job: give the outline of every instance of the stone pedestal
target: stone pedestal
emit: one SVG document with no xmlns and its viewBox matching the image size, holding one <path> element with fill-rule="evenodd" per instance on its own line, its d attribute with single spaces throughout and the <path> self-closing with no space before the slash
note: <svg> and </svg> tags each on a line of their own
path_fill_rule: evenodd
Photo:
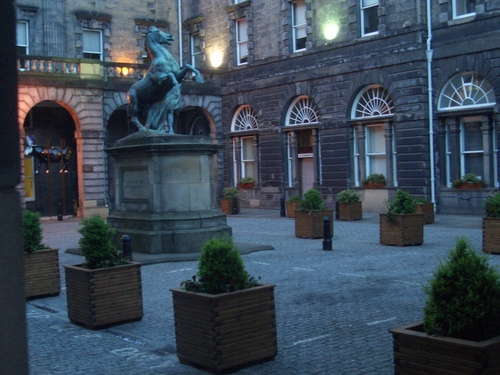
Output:
<svg viewBox="0 0 500 375">
<path fill-rule="evenodd" d="M 121 248 L 120 236 L 127 234 L 131 237 L 132 251 L 151 254 L 170 253 L 191 253 L 199 251 L 204 241 L 215 236 L 231 235 L 233 230 L 227 225 L 226 216 L 216 207 L 216 196 L 214 156 L 220 148 L 209 137 L 169 134 L 146 131 L 141 131 L 117 141 L 115 146 L 105 150 L 116 159 L 116 176 L 115 209 L 108 217 L 108 221 L 117 232 L 113 241 L 116 247 Z"/>
</svg>

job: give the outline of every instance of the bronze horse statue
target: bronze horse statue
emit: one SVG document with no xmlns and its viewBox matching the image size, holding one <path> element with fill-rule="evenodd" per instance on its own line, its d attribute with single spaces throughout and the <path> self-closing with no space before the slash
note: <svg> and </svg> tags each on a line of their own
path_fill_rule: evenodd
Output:
<svg viewBox="0 0 500 375">
<path fill-rule="evenodd" d="M 151 62 L 149 69 L 145 77 L 131 86 L 127 95 L 129 104 L 128 108 L 129 130 L 152 130 L 174 134 L 174 114 L 179 110 L 181 97 L 180 84 L 188 72 L 193 72 L 196 82 L 204 83 L 199 71 L 190 65 L 181 68 L 163 45 L 166 44 L 170 45 L 175 37 L 152 26 L 146 36 L 145 46 Z"/>
<path fill-rule="evenodd" d="M 55 146 L 48 148 L 48 149 L 41 146 L 37 146 L 35 141 L 35 137 L 31 135 L 26 136 L 26 141 L 29 147 L 26 147 L 24 152 L 26 156 L 35 156 L 38 162 L 36 168 L 35 173 L 39 173 L 39 170 L 42 164 L 44 164 L 46 168 L 46 173 L 50 173 L 49 168 L 49 162 L 51 163 L 58 162 L 62 161 L 64 164 L 58 173 L 67 173 L 67 169 L 69 166 L 72 155 L 73 150 L 69 147 L 63 147 L 63 148 Z"/>
</svg>

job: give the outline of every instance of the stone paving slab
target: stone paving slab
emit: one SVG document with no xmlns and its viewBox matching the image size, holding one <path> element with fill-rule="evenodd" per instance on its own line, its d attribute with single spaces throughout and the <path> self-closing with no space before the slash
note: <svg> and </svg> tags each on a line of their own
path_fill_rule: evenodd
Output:
<svg viewBox="0 0 500 375">
<path fill-rule="evenodd" d="M 273 360 L 238 370 L 236 374 L 393 374 L 391 328 L 421 320 L 424 301 L 422 286 L 429 278 L 440 260 L 445 258 L 455 239 L 463 234 L 469 237 L 476 249 L 481 250 L 481 218 L 477 216 L 437 215 L 435 224 L 425 226 L 422 246 L 402 247 L 383 246 L 379 244 L 378 215 L 368 215 L 360 222 L 334 222 L 333 251 L 322 251 L 322 241 L 294 238 L 294 220 L 280 217 L 279 211 L 243 210 L 242 215 L 227 216 L 236 242 L 267 246 L 275 250 L 252 252 L 242 257 L 250 275 L 262 277 L 263 282 L 275 284 L 278 338 L 278 356 Z M 60 296 L 27 301 L 28 338 L 31 374 L 187 374 L 205 374 L 203 370 L 180 364 L 176 356 L 171 288 L 178 287 L 181 281 L 189 278 L 196 272 L 197 260 L 150 264 L 142 267 L 144 302 L 143 320 L 102 330 L 92 331 L 70 323 L 67 318 L 66 295 L 63 265 L 81 263 L 83 258 L 65 251 L 78 246 L 78 220 L 71 219 L 60 222 L 43 222 L 44 242 L 60 249 L 62 291 Z M 491 256 L 490 263 L 500 265 L 500 257 Z"/>
</svg>

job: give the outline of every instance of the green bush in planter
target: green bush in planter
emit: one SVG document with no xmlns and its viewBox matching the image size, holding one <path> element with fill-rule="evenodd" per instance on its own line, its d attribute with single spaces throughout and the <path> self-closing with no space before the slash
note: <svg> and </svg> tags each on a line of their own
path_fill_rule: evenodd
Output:
<svg viewBox="0 0 500 375">
<path fill-rule="evenodd" d="M 311 211 L 324 210 L 326 207 L 324 203 L 323 198 L 318 190 L 314 189 L 310 189 L 305 193 L 299 209 L 301 211 Z"/>
<path fill-rule="evenodd" d="M 183 281 L 180 286 L 189 291 L 199 292 L 211 294 L 216 294 L 230 292 L 255 286 L 257 283 L 255 279 L 249 276 L 245 269 L 241 256 L 231 237 L 215 237 L 204 242 L 200 251 L 198 269 L 197 273 L 191 280 Z"/>
<path fill-rule="evenodd" d="M 94 216 L 89 218 L 82 220 L 79 232 L 82 236 L 79 241 L 80 249 L 85 259 L 84 266 L 89 269 L 106 268 L 129 263 L 129 259 L 121 255 L 111 243 L 111 236 L 115 233 L 110 224 L 106 223 L 100 216 Z"/>
<path fill-rule="evenodd" d="M 355 191 L 350 189 L 346 189 L 338 193 L 336 197 L 336 201 L 339 203 L 349 203 L 356 202 L 360 201 L 361 198 L 359 193 Z"/>
<path fill-rule="evenodd" d="M 41 215 L 37 212 L 32 212 L 24 209 L 22 217 L 22 224 L 24 244 L 24 251 L 28 253 L 39 250 L 46 248 L 41 242 L 43 237 L 41 225 L 40 221 Z"/>
<path fill-rule="evenodd" d="M 427 296 L 424 311 L 424 329 L 429 334 L 469 340 L 479 341 L 500 335 L 500 275 L 496 269 L 488 265 L 488 256 L 477 254 L 466 237 L 461 237 L 456 240 L 455 248 L 450 251 L 447 261 L 439 264 L 430 281 L 423 288 Z"/>
<path fill-rule="evenodd" d="M 387 213 L 387 221 L 395 221 L 395 215 L 400 214 L 414 214 L 416 211 L 416 203 L 414 199 L 410 196 L 408 192 L 399 189 L 396 193 L 396 197 L 392 200 L 387 203 L 388 212 Z"/>
<path fill-rule="evenodd" d="M 363 181 L 364 184 L 371 183 L 386 184 L 387 182 L 385 176 L 382 174 L 373 173 L 369 175 L 368 175 L 366 179 L 366 180 Z"/>
<path fill-rule="evenodd" d="M 288 198 L 287 202 L 298 202 L 298 203 L 302 202 L 302 198 L 298 195 L 293 195 Z"/>
<path fill-rule="evenodd" d="M 222 194 L 225 199 L 233 199 L 239 196 L 239 190 L 235 187 L 227 187 L 223 189 Z"/>
<path fill-rule="evenodd" d="M 500 216 L 500 192 L 496 192 L 498 193 L 491 194 L 487 197 L 484 203 L 485 208 L 487 217 L 492 217 L 499 218 Z"/>
</svg>

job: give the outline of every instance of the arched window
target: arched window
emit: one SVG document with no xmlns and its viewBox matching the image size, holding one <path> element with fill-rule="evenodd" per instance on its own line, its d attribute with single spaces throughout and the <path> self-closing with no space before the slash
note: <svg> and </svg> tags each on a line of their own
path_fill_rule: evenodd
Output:
<svg viewBox="0 0 500 375">
<path fill-rule="evenodd" d="M 391 186 L 392 185 L 397 186 L 396 151 L 394 131 L 392 124 L 392 116 L 394 113 L 394 104 L 388 92 L 381 85 L 370 85 L 359 92 L 354 101 L 351 111 L 351 117 L 353 125 L 353 162 L 354 184 L 359 187 L 362 181 L 368 177 L 368 175 L 375 173 L 384 175 Z"/>
<path fill-rule="evenodd" d="M 258 178 L 258 130 L 259 128 L 257 118 L 254 111 L 250 105 L 241 105 L 235 113 L 231 126 L 231 136 L 233 143 L 233 182 L 235 186 L 241 178 L 252 177 L 257 184 Z"/>
<path fill-rule="evenodd" d="M 498 167 L 497 163 L 498 143 L 496 136 L 496 125 L 492 119 L 491 113 L 497 102 L 491 85 L 485 78 L 475 72 L 468 71 L 454 75 L 444 86 L 438 97 L 438 109 L 441 121 L 440 125 L 445 131 L 445 156 L 446 180 L 442 181 L 445 186 L 452 187 L 452 181 L 466 174 L 473 173 L 480 177 L 489 186 L 498 188 Z"/>
<path fill-rule="evenodd" d="M 496 105 L 494 92 L 489 82 L 479 75 L 473 72 L 465 72 L 454 76 L 446 83 L 440 94 L 438 104 L 438 110 L 442 111 L 472 108 L 477 108 Z"/>
<path fill-rule="evenodd" d="M 202 115 L 195 118 L 192 123 L 190 131 L 190 135 L 200 135 L 209 136 L 210 134 L 210 124 L 208 120 L 205 116 Z"/>
<path fill-rule="evenodd" d="M 289 108 L 286 118 L 286 126 L 303 125 L 313 124 L 318 123 L 318 119 L 317 112 L 314 105 L 311 100 L 308 96 L 298 96 L 292 103 Z"/>
</svg>

